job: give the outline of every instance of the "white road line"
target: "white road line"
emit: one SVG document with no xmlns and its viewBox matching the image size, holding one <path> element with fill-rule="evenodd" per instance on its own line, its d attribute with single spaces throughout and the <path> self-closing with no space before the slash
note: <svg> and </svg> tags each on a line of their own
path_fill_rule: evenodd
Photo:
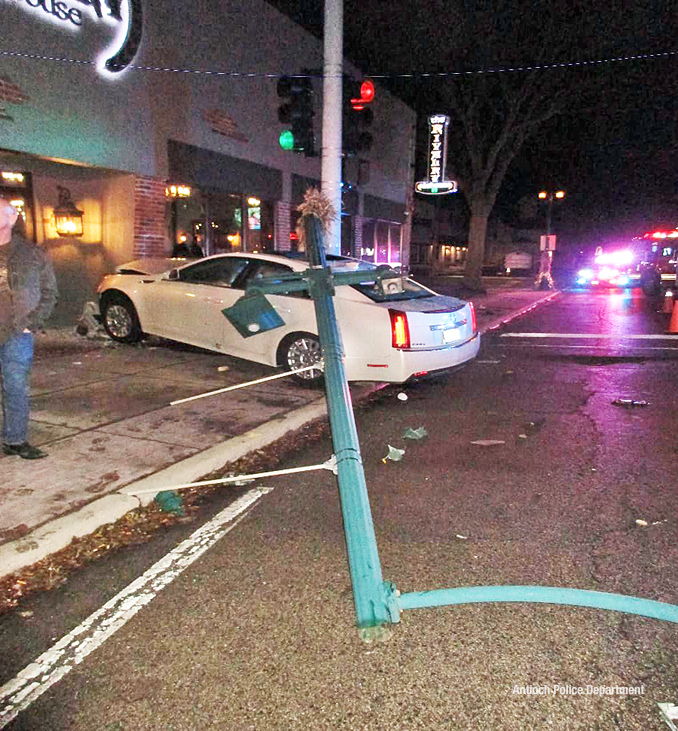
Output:
<svg viewBox="0 0 678 731">
<path fill-rule="evenodd" d="M 244 518 L 244 511 L 274 488 L 261 487 L 253 489 L 244 494 L 165 556 L 116 596 L 91 615 L 78 626 L 0 688 L 0 730 L 4 727 L 48 689 L 68 673 L 88 655 L 100 646 L 187 568 Z"/>
<path fill-rule="evenodd" d="M 610 345 L 564 345 L 527 343 L 523 344 L 513 343 L 499 343 L 496 347 L 511 348 L 530 348 L 534 349 L 539 348 L 545 348 L 561 350 L 571 349 L 588 350 L 586 351 L 597 350 L 610 352 Z M 627 351 L 631 351 L 635 353 L 645 351 L 663 351 L 676 353 L 678 350 L 674 347 L 637 346 L 638 347 L 621 347 L 620 350 Z"/>
<path fill-rule="evenodd" d="M 664 339 L 673 340 L 678 339 L 678 334 L 622 334 L 624 333 L 610 334 L 574 333 L 545 333 L 523 332 L 510 332 L 508 333 L 502 333 L 499 337 L 506 338 L 559 338 L 582 339 L 611 339 L 624 340 L 628 339 L 635 340 L 641 340 Z"/>
</svg>

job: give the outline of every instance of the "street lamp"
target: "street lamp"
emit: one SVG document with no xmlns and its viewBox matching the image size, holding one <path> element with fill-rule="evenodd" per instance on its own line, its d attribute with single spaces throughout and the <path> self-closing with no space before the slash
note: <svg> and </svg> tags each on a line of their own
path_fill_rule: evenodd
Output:
<svg viewBox="0 0 678 731">
<path fill-rule="evenodd" d="M 535 284 L 538 289 L 552 289 L 554 285 L 551 273 L 551 267 L 553 252 L 555 249 L 555 236 L 551 236 L 551 223 L 552 205 L 555 200 L 562 200 L 565 196 L 564 190 L 550 191 L 541 190 L 538 195 L 539 200 L 547 202 L 546 221 L 546 235 L 541 237 L 540 246 L 540 267 Z"/>
</svg>

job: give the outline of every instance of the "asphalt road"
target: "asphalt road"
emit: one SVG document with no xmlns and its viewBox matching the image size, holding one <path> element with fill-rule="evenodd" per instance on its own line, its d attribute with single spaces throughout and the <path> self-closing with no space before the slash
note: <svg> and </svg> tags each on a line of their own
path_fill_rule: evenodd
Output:
<svg viewBox="0 0 678 731">
<path fill-rule="evenodd" d="M 31 598 L 0 624 L 1 682 L 14 684 L 18 673 L 50 686 L 5 726 L 11 730 L 239 729 L 664 729 L 657 703 L 678 703 L 677 624 L 599 609 L 539 604 L 476 604 L 406 611 L 381 642 L 364 643 L 356 629 L 336 481 L 329 471 L 279 477 L 262 483 L 271 489 L 240 515 L 245 516 L 192 563 L 187 559 L 155 571 L 155 586 L 141 585 L 87 626 L 80 624 L 199 527 L 201 521 L 179 525 L 144 546 L 125 550 L 81 572 L 59 590 Z M 678 407 L 674 378 L 678 355 L 673 339 L 638 337 L 663 334 L 668 319 L 638 293 L 568 293 L 486 337 L 477 362 L 450 378 L 409 388 L 406 402 L 391 388 L 356 416 L 384 578 L 404 592 L 460 586 L 534 585 L 591 589 L 678 604 L 678 502 L 675 473 Z M 326 436 L 302 443 L 287 467 L 323 463 L 333 450 Z M 206 503 L 201 519 L 215 516 L 254 489 L 247 486 L 224 492 Z M 428 434 L 419 441 L 403 438 L 404 430 L 423 427 Z M 386 458 L 390 446 L 406 450 L 398 462 Z M 41 653 L 54 672 L 30 666 Z"/>
</svg>

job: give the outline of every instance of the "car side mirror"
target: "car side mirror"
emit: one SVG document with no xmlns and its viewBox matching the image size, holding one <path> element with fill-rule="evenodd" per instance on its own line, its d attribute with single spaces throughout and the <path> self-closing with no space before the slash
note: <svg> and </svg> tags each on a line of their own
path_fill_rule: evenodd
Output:
<svg viewBox="0 0 678 731">
<path fill-rule="evenodd" d="M 168 275 L 168 279 L 174 281 L 179 280 L 179 274 L 178 269 L 171 269 Z"/>
</svg>

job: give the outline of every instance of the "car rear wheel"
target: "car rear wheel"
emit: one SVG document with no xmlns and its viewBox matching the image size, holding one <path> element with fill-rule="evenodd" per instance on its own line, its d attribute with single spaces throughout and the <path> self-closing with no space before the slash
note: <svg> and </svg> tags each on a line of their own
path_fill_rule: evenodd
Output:
<svg viewBox="0 0 678 731">
<path fill-rule="evenodd" d="M 104 301 L 102 308 L 102 323 L 108 335 L 114 340 L 125 343 L 134 343 L 139 341 L 143 334 L 135 308 L 130 300 L 122 296 L 111 296 Z"/>
<path fill-rule="evenodd" d="M 315 335 L 299 333 L 290 337 L 282 344 L 281 357 L 282 362 L 290 371 L 312 366 L 318 367 L 293 375 L 294 380 L 307 385 L 320 385 L 323 380 L 322 353 L 319 339 Z"/>
</svg>

